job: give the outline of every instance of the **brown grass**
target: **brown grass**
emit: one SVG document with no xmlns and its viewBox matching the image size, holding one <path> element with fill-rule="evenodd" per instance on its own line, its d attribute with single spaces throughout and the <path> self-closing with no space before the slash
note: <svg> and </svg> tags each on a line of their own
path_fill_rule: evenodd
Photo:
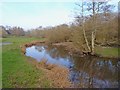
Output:
<svg viewBox="0 0 120 90">
<path fill-rule="evenodd" d="M 21 49 L 21 51 L 24 55 L 26 52 L 26 47 L 23 45 L 21 45 L 20 47 Z"/>
<path fill-rule="evenodd" d="M 21 51 L 21 52 L 25 54 L 26 52 L 26 48 L 29 47 L 33 46 L 34 45 L 45 43 L 45 39 L 43 42 L 43 40 L 41 41 L 33 41 L 29 43 L 26 43 L 22 45 L 20 45 Z"/>
<path fill-rule="evenodd" d="M 32 62 L 37 68 L 42 70 L 43 72 L 44 70 L 45 76 L 46 78 L 51 81 L 51 86 L 55 88 L 68 88 L 72 87 L 72 83 L 70 82 L 68 77 L 69 75 L 69 70 L 66 68 L 58 65 L 47 63 L 47 60 L 46 59 L 42 59 L 39 63 L 36 61 L 32 61 Z"/>
</svg>

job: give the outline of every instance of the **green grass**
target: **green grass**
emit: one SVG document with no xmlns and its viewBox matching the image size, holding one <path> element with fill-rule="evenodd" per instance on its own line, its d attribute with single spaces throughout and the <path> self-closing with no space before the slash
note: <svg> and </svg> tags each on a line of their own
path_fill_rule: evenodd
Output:
<svg viewBox="0 0 120 90">
<path fill-rule="evenodd" d="M 120 48 L 108 47 L 96 47 L 95 50 L 96 53 L 104 57 L 112 57 L 117 58 L 118 57 L 118 53 L 120 50 Z"/>
<path fill-rule="evenodd" d="M 3 38 L 3 42 L 12 42 L 13 44 L 8 45 L 4 45 L 2 48 L 2 82 L 3 88 L 10 88 L 21 87 L 28 88 L 45 87 L 50 87 L 50 81 L 49 81 L 45 79 L 46 78 L 42 79 L 44 76 L 44 72 L 41 72 L 43 71 L 38 69 L 32 64 L 28 62 L 28 57 L 27 57 L 22 54 L 20 49 L 19 46 L 24 43 L 33 41 L 34 40 L 38 40 L 37 38 L 33 38 L 17 37 L 11 37 L 9 38 Z"/>
<path fill-rule="evenodd" d="M 2 47 L 0 47 L 0 88 L 2 88 Z"/>
</svg>

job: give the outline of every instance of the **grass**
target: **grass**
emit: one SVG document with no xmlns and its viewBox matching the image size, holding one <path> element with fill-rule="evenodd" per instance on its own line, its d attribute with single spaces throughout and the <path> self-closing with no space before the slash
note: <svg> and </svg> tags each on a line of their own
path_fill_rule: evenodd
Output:
<svg viewBox="0 0 120 90">
<path fill-rule="evenodd" d="M 16 88 L 14 87 L 20 88 L 25 87 L 23 88 L 28 88 L 45 87 L 50 87 L 50 81 L 49 81 L 44 78 L 43 80 L 44 74 L 45 73 L 41 70 L 39 70 L 32 64 L 28 62 L 28 57 L 27 57 L 22 54 L 20 49 L 19 46 L 24 43 L 33 41 L 34 40 L 38 40 L 37 38 L 33 38 L 19 37 L 11 37 L 7 38 L 3 38 L 3 42 L 12 42 L 13 44 L 8 45 L 4 45 L 2 48 L 2 87 L 5 88 Z"/>
<path fill-rule="evenodd" d="M 112 57 L 116 58 L 120 56 L 118 55 L 120 50 L 120 48 L 108 47 L 96 47 L 95 50 L 96 53 L 104 57 Z"/>
<path fill-rule="evenodd" d="M 2 47 L 0 47 L 0 88 L 2 88 Z"/>
</svg>

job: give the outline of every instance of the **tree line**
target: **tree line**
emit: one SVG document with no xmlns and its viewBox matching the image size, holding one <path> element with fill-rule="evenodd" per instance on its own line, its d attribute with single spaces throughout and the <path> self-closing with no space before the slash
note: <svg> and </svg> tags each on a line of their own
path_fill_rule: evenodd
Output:
<svg viewBox="0 0 120 90">
<path fill-rule="evenodd" d="M 1 24 L 0 29 L 0 37 L 4 37 L 4 38 L 8 36 L 24 36 L 25 34 L 25 32 L 23 28 L 15 26 L 14 27 L 6 26 L 2 26 Z"/>
</svg>

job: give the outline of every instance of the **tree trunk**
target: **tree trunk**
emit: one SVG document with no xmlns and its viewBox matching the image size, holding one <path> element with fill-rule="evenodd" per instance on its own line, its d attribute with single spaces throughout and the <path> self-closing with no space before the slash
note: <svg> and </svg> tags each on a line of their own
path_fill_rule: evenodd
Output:
<svg viewBox="0 0 120 90">
<path fill-rule="evenodd" d="M 90 49 L 89 42 L 88 42 L 85 30 L 84 21 L 84 17 L 83 13 L 84 13 L 83 0 L 82 1 L 82 26 L 84 38 L 88 51 L 89 53 L 90 51 Z"/>
<path fill-rule="evenodd" d="M 86 35 L 85 29 L 83 28 L 83 32 L 85 41 L 88 49 L 88 52 L 90 52 L 90 48 Z M 84 27 L 84 25 L 82 26 Z"/>
<path fill-rule="evenodd" d="M 95 29 L 95 1 L 93 0 L 93 29 L 91 37 L 91 54 L 94 55 L 94 47 L 95 35 L 96 30 Z"/>
<path fill-rule="evenodd" d="M 91 54 L 94 55 L 94 48 L 95 36 L 94 32 L 92 32 L 91 38 L 92 36 L 91 40 L 92 39 L 91 43 L 92 41 L 91 46 Z"/>
</svg>

